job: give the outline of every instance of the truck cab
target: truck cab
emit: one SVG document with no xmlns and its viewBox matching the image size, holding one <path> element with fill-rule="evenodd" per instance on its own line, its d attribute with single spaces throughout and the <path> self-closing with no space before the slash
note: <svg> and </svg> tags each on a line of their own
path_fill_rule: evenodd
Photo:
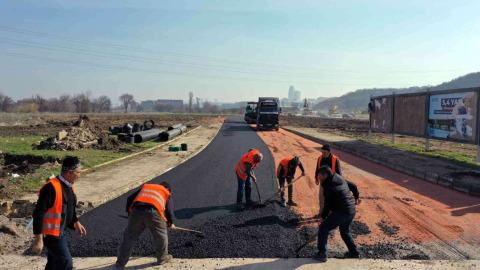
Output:
<svg viewBox="0 0 480 270">
<path fill-rule="evenodd" d="M 257 108 L 258 102 L 248 102 L 247 105 L 244 119 L 247 124 L 254 124 L 256 123 L 257 115 Z"/>
<path fill-rule="evenodd" d="M 274 129 L 278 131 L 280 126 L 279 119 L 279 114 L 281 110 L 279 107 L 279 97 L 260 97 L 258 101 L 257 107 L 256 130 L 265 129 Z"/>
</svg>

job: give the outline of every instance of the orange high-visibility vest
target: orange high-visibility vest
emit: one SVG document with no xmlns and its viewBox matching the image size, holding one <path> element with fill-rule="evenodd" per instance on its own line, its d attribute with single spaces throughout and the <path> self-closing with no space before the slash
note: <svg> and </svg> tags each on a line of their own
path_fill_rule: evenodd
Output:
<svg viewBox="0 0 480 270">
<path fill-rule="evenodd" d="M 258 165 L 259 164 L 254 162 L 254 157 L 255 155 L 260 153 L 258 150 L 254 149 L 253 149 L 243 156 L 237 164 L 235 168 L 238 175 L 242 180 L 246 180 L 247 178 L 246 169 L 246 165 L 243 163 L 247 162 L 252 164 L 252 169 L 258 166 Z"/>
<path fill-rule="evenodd" d="M 336 173 L 336 162 L 338 158 L 335 155 L 331 154 L 332 158 L 332 167 L 331 169 L 333 173 Z M 316 167 L 320 168 L 321 166 L 322 155 L 321 154 L 318 160 L 318 166 Z"/>
<path fill-rule="evenodd" d="M 130 207 L 129 212 L 131 212 L 133 208 L 134 203 L 137 202 L 147 203 L 155 206 L 158 211 L 164 220 L 167 221 L 167 219 L 165 215 L 166 203 L 171 193 L 162 185 L 156 184 L 144 184 L 144 185 Z"/>
<path fill-rule="evenodd" d="M 280 170 L 282 166 L 284 169 L 284 176 L 286 177 L 288 172 L 289 164 L 290 161 L 296 157 L 294 156 L 290 156 L 292 157 L 288 157 L 281 160 L 277 168 L 277 178 L 280 178 Z"/>
<path fill-rule="evenodd" d="M 54 204 L 46 213 L 44 217 L 43 222 L 42 234 L 47 235 L 52 235 L 58 237 L 60 236 L 61 222 L 62 208 L 63 194 L 61 184 L 59 179 L 55 177 L 46 183 L 38 190 L 37 195 L 40 196 L 40 192 L 45 185 L 51 183 L 54 188 L 55 192 L 55 199 Z M 73 193 L 75 193 L 74 187 L 72 186 Z"/>
</svg>

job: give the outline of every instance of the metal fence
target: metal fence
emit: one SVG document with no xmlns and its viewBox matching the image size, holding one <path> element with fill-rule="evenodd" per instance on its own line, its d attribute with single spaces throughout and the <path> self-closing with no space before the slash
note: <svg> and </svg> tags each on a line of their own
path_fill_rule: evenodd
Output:
<svg viewBox="0 0 480 270">
<path fill-rule="evenodd" d="M 392 134 L 392 143 L 395 143 L 395 134 L 405 135 L 426 138 L 426 149 L 429 150 L 429 138 L 433 139 L 478 145 L 480 144 L 480 87 L 476 88 L 454 89 L 450 90 L 403 94 L 396 95 L 396 94 L 374 97 L 372 96 L 370 100 L 370 131 L 383 132 Z M 477 162 L 480 162 L 480 145 L 477 151 Z"/>
</svg>

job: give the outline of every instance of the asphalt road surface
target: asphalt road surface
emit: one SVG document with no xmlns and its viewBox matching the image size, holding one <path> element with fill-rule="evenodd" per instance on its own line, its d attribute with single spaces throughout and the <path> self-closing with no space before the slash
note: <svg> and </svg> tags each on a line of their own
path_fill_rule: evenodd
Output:
<svg viewBox="0 0 480 270">
<path fill-rule="evenodd" d="M 307 228 L 298 231 L 299 217 L 287 208 L 281 208 L 277 202 L 273 202 L 263 208 L 246 210 L 239 212 L 235 210 L 237 183 L 234 167 L 243 154 L 252 148 L 258 149 L 264 156 L 262 163 L 255 169 L 260 193 L 264 199 L 277 191 L 278 187 L 275 175 L 275 165 L 271 152 L 262 140 L 240 116 L 226 120 L 218 134 L 203 151 L 191 159 L 162 175 L 153 179 L 150 183 L 170 182 L 172 189 L 172 194 L 177 226 L 199 230 L 204 233 L 205 238 L 200 238 L 190 233 L 178 231 L 169 231 L 169 252 L 175 257 L 189 258 L 228 257 L 295 257 L 294 251 L 313 231 Z M 85 257 L 94 256 L 115 256 L 128 220 L 118 217 L 119 214 L 126 214 L 125 209 L 126 198 L 138 189 L 135 189 L 83 215 L 80 220 L 89 233 L 80 240 L 74 233 L 70 233 L 68 241 L 72 255 Z M 147 229 L 142 235 L 134 248 L 132 255 L 149 256 L 154 254 L 153 239 Z M 311 246 L 303 251 L 303 256 L 312 256 L 314 251 Z M 257 200 L 257 193 L 253 185 L 252 199 Z"/>
</svg>

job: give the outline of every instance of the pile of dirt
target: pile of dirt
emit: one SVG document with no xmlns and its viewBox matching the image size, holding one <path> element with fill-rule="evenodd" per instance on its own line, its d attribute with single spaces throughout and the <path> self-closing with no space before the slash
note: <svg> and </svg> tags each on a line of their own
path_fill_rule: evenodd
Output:
<svg viewBox="0 0 480 270">
<path fill-rule="evenodd" d="M 17 225 L 16 222 L 12 221 L 8 218 L 0 214 L 0 254 L 4 255 L 7 254 L 14 254 L 19 255 L 24 254 L 25 250 L 29 248 L 33 239 L 33 234 L 31 230 L 27 231 Z"/>
<path fill-rule="evenodd" d="M 78 121 L 72 126 L 68 132 L 61 132 L 55 137 L 51 137 L 39 144 L 34 144 L 32 148 L 36 149 L 61 150 L 61 151 L 70 150 L 77 150 L 91 148 L 107 150 L 117 149 L 123 144 L 115 138 L 111 138 L 91 121 L 88 116 L 84 115 L 79 117 Z"/>
</svg>

